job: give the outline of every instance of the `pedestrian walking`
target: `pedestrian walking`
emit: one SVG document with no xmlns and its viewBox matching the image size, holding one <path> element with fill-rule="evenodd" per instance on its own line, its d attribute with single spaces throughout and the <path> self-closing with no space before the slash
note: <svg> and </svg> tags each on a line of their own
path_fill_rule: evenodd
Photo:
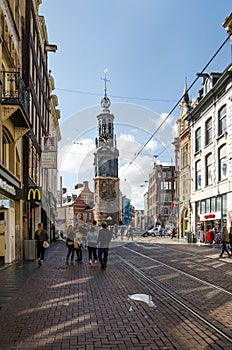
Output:
<svg viewBox="0 0 232 350">
<path fill-rule="evenodd" d="M 162 237 L 162 230 L 161 225 L 159 222 L 157 226 L 158 230 L 157 234 L 161 236 L 159 237 Z"/>
<path fill-rule="evenodd" d="M 114 224 L 114 237 L 113 235 L 114 239 L 116 239 L 118 238 L 118 228 L 117 224 Z"/>
<path fill-rule="evenodd" d="M 73 264 L 74 256 L 74 240 L 76 235 L 75 234 L 74 229 L 72 225 L 69 225 L 67 230 L 66 241 L 66 245 L 68 249 L 68 252 L 66 258 L 66 264 L 70 263 L 69 262 L 69 258 L 71 255 L 71 264 Z"/>
<path fill-rule="evenodd" d="M 229 240 L 231 255 L 232 253 L 232 225 L 230 228 L 229 236 Z"/>
<path fill-rule="evenodd" d="M 227 247 L 227 245 L 229 242 L 229 235 L 226 225 L 224 225 L 222 229 L 222 250 L 220 255 L 218 256 L 221 257 L 222 257 L 224 252 L 227 252 L 228 256 L 228 257 L 232 257 L 231 256 Z"/>
<path fill-rule="evenodd" d="M 81 262 L 83 262 L 82 257 L 82 247 L 83 247 L 81 238 L 78 230 L 75 231 L 74 248 L 74 256 L 76 251 L 76 261 Z"/>
<path fill-rule="evenodd" d="M 37 251 L 37 255 L 38 265 L 41 266 L 44 261 L 45 248 L 44 243 L 48 241 L 48 236 L 47 232 L 43 227 L 43 223 L 39 223 L 38 226 L 38 228 L 35 233 L 35 239 L 37 243 L 36 246 Z"/>
<path fill-rule="evenodd" d="M 172 232 L 172 234 L 171 239 L 172 239 L 176 237 L 176 233 L 177 233 L 176 227 L 173 227 Z"/>
<path fill-rule="evenodd" d="M 92 263 L 97 263 L 98 261 L 96 250 L 98 248 L 96 247 L 98 238 L 99 229 L 97 225 L 97 220 L 96 222 L 94 219 L 93 224 L 89 231 L 87 235 L 87 245 L 89 262 L 90 266 Z"/>
<path fill-rule="evenodd" d="M 123 240 L 125 230 L 125 228 L 126 227 L 122 226 L 120 228 L 120 236 L 122 242 Z"/>
<path fill-rule="evenodd" d="M 129 241 L 130 237 L 133 241 L 133 230 L 131 226 L 132 225 L 129 225 L 127 231 L 127 238 Z"/>
<path fill-rule="evenodd" d="M 99 261 L 101 265 L 101 268 L 104 269 L 107 267 L 108 257 L 109 249 L 109 245 L 112 239 L 112 233 L 107 227 L 106 223 L 102 223 L 102 229 L 99 230 L 99 233 L 97 241 L 97 246 L 99 250 L 98 255 Z"/>
</svg>

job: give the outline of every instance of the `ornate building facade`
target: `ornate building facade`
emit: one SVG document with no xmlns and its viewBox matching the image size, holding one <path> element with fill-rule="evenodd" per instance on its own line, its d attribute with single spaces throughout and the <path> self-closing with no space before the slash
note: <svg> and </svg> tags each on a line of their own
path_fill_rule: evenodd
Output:
<svg viewBox="0 0 232 350">
<path fill-rule="evenodd" d="M 189 121 L 186 119 L 192 107 L 192 103 L 189 98 L 187 84 L 185 84 L 184 93 L 182 99 L 180 103 L 180 115 L 177 121 L 177 128 L 178 136 L 173 143 L 175 147 L 175 192 L 176 196 L 175 201 L 178 215 L 177 226 L 178 237 L 180 238 L 185 236 L 187 231 L 190 231 L 190 227 L 191 207 L 190 203 L 191 197 L 191 178 L 190 173 L 191 169 L 190 156 L 190 144 Z"/>
<path fill-rule="evenodd" d="M 0 2 L 0 61 L 1 66 L 0 77 L 0 264 L 8 263 L 25 257 L 24 241 L 32 239 L 38 222 L 42 221 L 52 237 L 56 212 L 57 172 L 56 165 L 51 169 L 42 167 L 43 137 L 52 136 L 57 140 L 56 144 L 60 140 L 58 100 L 52 92 L 54 88 L 54 81 L 48 69 L 48 51 L 55 51 L 56 46 L 48 43 L 47 30 L 44 17 L 39 15 L 39 6 L 42 0 L 9 1 L 4 0 Z M 56 155 L 57 147 L 52 154 Z"/>
<path fill-rule="evenodd" d="M 22 140 L 23 135 L 28 132 L 30 127 L 29 118 L 29 97 L 23 77 L 22 60 L 22 34 L 23 18 L 25 11 L 25 2 L 0 1 L 0 62 L 1 66 L 0 77 L 0 264 L 8 263 L 22 257 L 22 243 L 23 229 L 22 225 L 23 209 L 23 204 L 19 197 L 19 193 L 23 185 L 23 179 L 22 175 L 23 171 Z"/>
<path fill-rule="evenodd" d="M 51 45 L 48 40 L 47 30 L 45 18 L 39 14 L 39 6 L 42 0 L 26 0 L 23 41 L 22 50 L 23 54 L 22 57 L 23 77 L 29 94 L 30 104 L 29 116 L 30 122 L 30 130 L 23 138 L 23 162 L 24 166 L 23 173 L 24 194 L 26 200 L 24 204 L 24 215 L 27 220 L 24 229 L 24 238 L 33 238 L 38 222 L 43 222 L 45 228 L 52 238 L 54 233 L 56 211 L 57 179 L 57 168 L 56 164 L 48 165 L 43 165 L 44 147 L 43 149 L 45 137 L 54 137 L 54 152 L 49 156 L 55 160 L 57 151 L 57 143 L 60 139 L 59 120 L 60 116 L 60 112 L 57 108 L 58 104 L 57 96 L 53 94 L 54 87 L 54 81 L 48 67 L 48 56 L 50 52 L 55 52 L 57 48 L 56 45 Z M 27 190 L 32 187 L 40 189 L 41 195 L 40 201 L 28 201 Z"/>
</svg>

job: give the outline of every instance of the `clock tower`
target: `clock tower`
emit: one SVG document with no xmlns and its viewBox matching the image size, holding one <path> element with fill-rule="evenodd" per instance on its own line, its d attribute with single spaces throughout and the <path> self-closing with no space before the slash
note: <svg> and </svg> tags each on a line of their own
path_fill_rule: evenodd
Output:
<svg viewBox="0 0 232 350">
<path fill-rule="evenodd" d="M 110 224 L 108 225 L 118 224 L 119 220 L 119 189 L 118 166 L 118 161 L 119 153 L 116 147 L 116 137 L 114 134 L 114 115 L 110 113 L 110 107 L 111 103 L 107 95 L 107 89 L 106 84 L 108 80 L 106 78 L 106 70 L 104 81 L 105 81 L 104 96 L 101 101 L 101 105 L 102 109 L 99 115 L 97 115 L 98 123 L 98 135 L 95 141 L 96 147 L 96 151 L 94 154 L 94 165 L 95 169 L 94 186 L 95 218 L 99 225 L 103 222 Z"/>
</svg>

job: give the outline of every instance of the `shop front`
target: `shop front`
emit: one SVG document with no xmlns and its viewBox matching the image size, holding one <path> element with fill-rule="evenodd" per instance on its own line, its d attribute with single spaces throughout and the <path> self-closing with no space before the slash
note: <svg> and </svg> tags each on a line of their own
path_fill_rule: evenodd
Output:
<svg viewBox="0 0 232 350">
<path fill-rule="evenodd" d="M 221 211 L 216 211 L 218 212 L 213 212 L 201 214 L 198 217 L 197 229 L 198 233 L 198 237 L 197 237 L 200 242 L 208 243 L 212 243 L 215 239 L 215 235 L 221 230 Z"/>
<path fill-rule="evenodd" d="M 15 260 L 16 256 L 17 236 L 19 230 L 20 232 L 20 222 L 17 220 L 18 216 L 19 205 L 17 205 L 16 196 L 18 186 L 19 188 L 19 183 L 13 178 L 7 175 L 7 179 L 2 175 L 3 171 L 1 169 L 0 184 L 0 264 L 10 263 Z"/>
</svg>

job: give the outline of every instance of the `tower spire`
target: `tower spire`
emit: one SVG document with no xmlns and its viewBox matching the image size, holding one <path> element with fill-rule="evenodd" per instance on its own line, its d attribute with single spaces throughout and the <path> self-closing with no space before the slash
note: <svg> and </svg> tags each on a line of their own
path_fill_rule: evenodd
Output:
<svg viewBox="0 0 232 350">
<path fill-rule="evenodd" d="M 101 80 L 104 80 L 105 84 L 104 88 L 105 96 L 106 98 L 107 96 L 107 92 L 106 94 L 107 90 L 107 82 L 110 82 L 109 78 L 108 80 L 107 77 L 108 70 L 106 67 L 104 70 L 104 76 L 105 74 L 104 78 L 101 78 Z"/>
<path fill-rule="evenodd" d="M 100 79 L 104 81 L 104 96 L 102 100 L 101 101 L 101 105 L 103 109 L 108 109 L 110 107 L 111 103 L 107 95 L 107 82 L 111 82 L 109 81 L 111 80 L 107 79 L 107 74 L 108 70 L 109 69 L 105 68 L 104 73 L 104 78 L 102 78 Z"/>
</svg>

